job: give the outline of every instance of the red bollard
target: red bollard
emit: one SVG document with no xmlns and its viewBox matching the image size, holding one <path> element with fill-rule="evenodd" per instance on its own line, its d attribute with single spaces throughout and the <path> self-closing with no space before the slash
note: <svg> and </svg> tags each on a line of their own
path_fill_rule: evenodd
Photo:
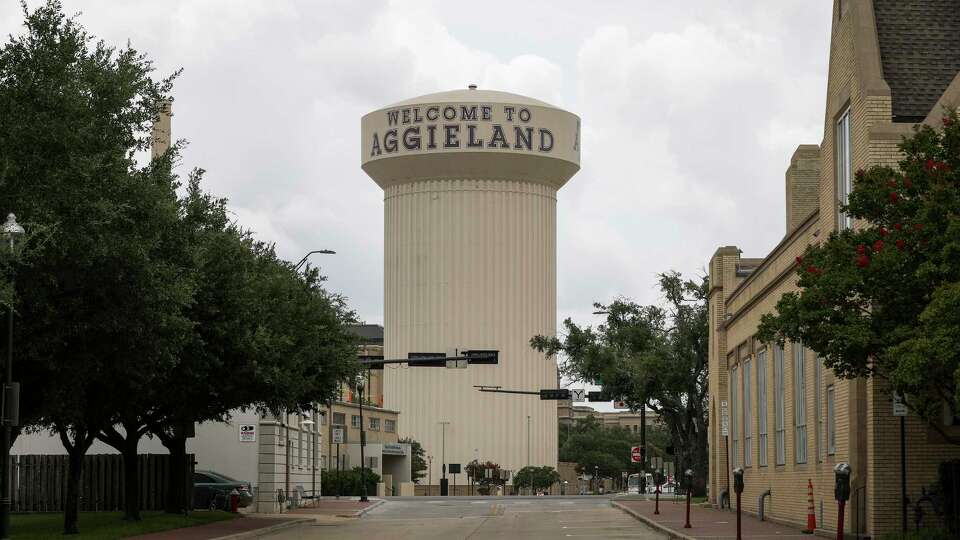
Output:
<svg viewBox="0 0 960 540">
<path fill-rule="evenodd" d="M 657 485 L 655 491 L 655 510 L 654 514 L 659 516 L 659 501 L 660 487 L 661 486 Z"/>
<path fill-rule="evenodd" d="M 836 535 L 837 540 L 844 540 L 844 519 L 845 501 L 841 500 L 838 503 L 838 518 L 837 537 Z"/>
<path fill-rule="evenodd" d="M 234 513 L 238 513 L 239 501 L 239 494 L 238 490 L 234 489 L 230 493 L 230 512 Z"/>
<path fill-rule="evenodd" d="M 690 519 L 690 515 L 691 495 L 692 487 L 693 471 L 689 469 L 685 471 L 685 475 L 687 479 L 686 514 L 686 520 L 684 528 L 691 528 Z"/>
</svg>

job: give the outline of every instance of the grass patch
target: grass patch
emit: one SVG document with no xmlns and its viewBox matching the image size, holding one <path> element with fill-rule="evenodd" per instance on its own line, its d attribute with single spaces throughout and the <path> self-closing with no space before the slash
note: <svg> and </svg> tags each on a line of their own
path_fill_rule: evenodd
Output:
<svg viewBox="0 0 960 540">
<path fill-rule="evenodd" d="M 11 516 L 11 540 L 30 540 L 76 538 L 80 539 L 109 540 L 180 528 L 200 525 L 237 518 L 237 514 L 220 511 L 194 511 L 187 516 L 167 514 L 162 512 L 141 512 L 141 522 L 124 522 L 122 512 L 81 512 L 78 519 L 79 535 L 63 536 L 63 513 L 15 514 Z"/>
</svg>

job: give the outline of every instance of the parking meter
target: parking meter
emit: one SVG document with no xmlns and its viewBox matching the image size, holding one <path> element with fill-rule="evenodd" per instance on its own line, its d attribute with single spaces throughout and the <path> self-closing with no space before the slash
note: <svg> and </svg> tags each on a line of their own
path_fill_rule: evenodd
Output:
<svg viewBox="0 0 960 540">
<path fill-rule="evenodd" d="M 685 523 L 684 528 L 691 528 L 690 517 L 690 513 L 691 495 L 693 484 L 693 473 L 692 469 L 687 469 L 684 473 L 686 480 L 686 519 Z"/>
<path fill-rule="evenodd" d="M 694 473 L 692 469 L 687 469 L 684 473 L 685 476 L 687 481 L 687 485 L 688 489 L 692 486 L 693 478 Z"/>
<path fill-rule="evenodd" d="M 743 468 L 737 468 L 733 469 L 734 483 L 734 492 L 739 495 L 743 492 L 744 488 L 744 480 L 743 478 L 744 472 Z"/>
<path fill-rule="evenodd" d="M 849 500 L 851 491 L 850 485 L 851 467 L 846 462 L 841 462 L 834 467 L 835 477 L 835 499 L 838 501 L 845 501 Z"/>
<path fill-rule="evenodd" d="M 657 470 L 654 474 L 654 482 L 659 490 L 659 486 L 663 485 L 664 481 L 664 476 L 662 472 L 663 471 Z"/>
</svg>

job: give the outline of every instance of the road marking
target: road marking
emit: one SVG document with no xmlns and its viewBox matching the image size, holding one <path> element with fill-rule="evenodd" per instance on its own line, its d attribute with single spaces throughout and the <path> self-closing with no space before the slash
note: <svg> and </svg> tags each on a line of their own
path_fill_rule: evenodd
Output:
<svg viewBox="0 0 960 540">
<path fill-rule="evenodd" d="M 642 528 L 635 525 L 618 525 L 616 526 L 587 526 L 581 527 L 563 526 L 562 529 L 611 529 L 634 528 Z"/>
</svg>

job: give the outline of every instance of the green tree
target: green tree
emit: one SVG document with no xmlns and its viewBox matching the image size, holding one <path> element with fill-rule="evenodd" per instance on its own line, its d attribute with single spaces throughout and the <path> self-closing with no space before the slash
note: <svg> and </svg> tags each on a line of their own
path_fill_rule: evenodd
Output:
<svg viewBox="0 0 960 540">
<path fill-rule="evenodd" d="M 899 144 L 904 156 L 896 169 L 880 165 L 856 172 L 849 204 L 841 209 L 858 220 L 856 228 L 832 233 L 822 244 L 811 246 L 797 260 L 797 283 L 802 290 L 782 295 L 774 314 L 763 315 L 757 338 L 769 342 L 800 341 L 815 352 L 840 378 L 877 377 L 891 390 L 905 394 L 907 406 L 952 444 L 960 444 L 960 438 L 943 429 L 944 406 L 949 407 L 955 417 L 960 414 L 960 351 L 956 346 L 960 333 L 960 127 L 955 110 L 944 117 L 942 130 L 923 125 Z"/>
<path fill-rule="evenodd" d="M 608 305 L 595 304 L 595 308 L 606 313 L 606 321 L 596 328 L 579 326 L 569 319 L 564 321 L 565 334 L 562 339 L 552 336 L 534 336 L 530 346 L 551 356 L 562 353 L 565 357 L 563 374 L 576 379 L 602 382 L 603 389 L 622 398 L 635 410 L 645 407 L 657 412 L 677 452 L 678 469 L 694 469 L 694 494 L 705 493 L 707 470 L 707 355 L 708 331 L 707 280 L 684 280 L 678 272 L 667 272 L 658 277 L 667 306 L 643 306 L 625 299 L 618 299 Z"/>
<path fill-rule="evenodd" d="M 15 376 L 22 384 L 25 405 L 23 423 L 56 430 L 68 451 L 70 466 L 64 532 L 77 533 L 78 485 L 83 454 L 103 428 L 117 422 L 117 412 L 136 402 L 137 390 L 155 383 L 157 373 L 173 362 L 190 325 L 181 312 L 190 299 L 181 272 L 162 262 L 166 232 L 177 220 L 175 185 L 157 181 L 148 168 L 138 168 L 133 153 L 148 149 L 147 133 L 172 79 L 153 80 L 151 62 L 130 47 L 117 49 L 93 40 L 76 21 L 64 16 L 59 2 L 51 1 L 31 12 L 24 6 L 26 33 L 11 38 L 0 51 L 0 187 L 5 200 L 31 230 L 48 230 L 47 242 L 26 267 L 15 266 L 16 287 L 13 301 L 17 311 Z"/>
<path fill-rule="evenodd" d="M 501 467 L 496 463 L 491 461 L 481 462 L 475 459 L 465 466 L 465 471 L 468 475 L 478 486 L 477 490 L 482 495 L 489 495 L 491 492 L 491 488 L 504 485 L 505 481 L 501 472 Z M 487 470 L 491 471 L 488 476 Z"/>
<path fill-rule="evenodd" d="M 560 481 L 560 475 L 553 467 L 547 466 L 526 466 L 517 471 L 514 479 L 514 483 L 518 488 L 525 487 L 535 491 L 546 490 Z"/>
<path fill-rule="evenodd" d="M 399 439 L 399 443 L 411 444 L 411 456 L 412 460 L 411 467 L 411 478 L 414 483 L 419 483 L 427 474 L 427 463 L 425 459 L 425 452 L 421 444 L 414 439 L 408 437 Z"/>
<path fill-rule="evenodd" d="M 362 495 L 361 486 L 361 467 L 355 467 L 351 470 L 347 471 L 333 471 L 325 472 L 321 489 L 322 495 L 327 496 L 337 495 L 358 496 Z M 381 480 L 379 476 L 369 468 L 363 468 L 363 475 L 366 485 L 368 494 L 373 494 L 377 493 L 377 485 Z"/>
<path fill-rule="evenodd" d="M 572 430 L 565 435 L 559 450 L 559 461 L 576 463 L 576 471 L 581 474 L 594 474 L 596 469 L 602 477 L 615 477 L 631 468 L 630 457 L 631 447 L 638 444 L 638 436 L 623 428 L 603 426 L 600 421 L 592 417 L 578 419 Z"/>
</svg>

